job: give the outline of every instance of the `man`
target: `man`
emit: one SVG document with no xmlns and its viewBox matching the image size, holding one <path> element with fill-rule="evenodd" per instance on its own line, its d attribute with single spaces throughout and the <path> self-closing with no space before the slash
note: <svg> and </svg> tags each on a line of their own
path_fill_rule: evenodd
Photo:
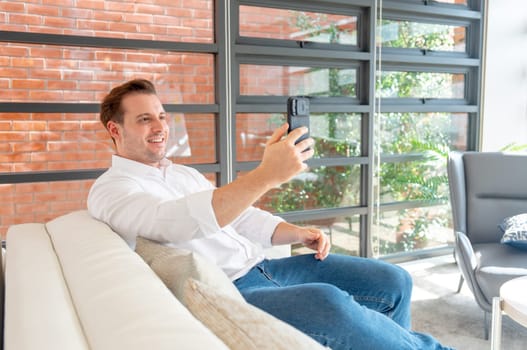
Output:
<svg viewBox="0 0 527 350">
<path fill-rule="evenodd" d="M 307 132 L 306 128 L 297 129 L 286 135 L 287 123 L 275 130 L 266 146 L 261 163 L 253 170 L 224 187 L 216 188 L 195 169 L 171 163 L 165 156 L 168 134 L 167 115 L 152 83 L 138 78 L 114 88 L 102 101 L 100 118 L 116 145 L 111 168 L 94 183 L 88 198 L 88 209 L 94 217 L 107 223 L 133 247 L 138 235 L 199 253 L 224 270 L 247 301 L 305 332 L 319 342 L 334 349 L 445 349 L 433 337 L 410 331 L 410 305 L 412 282 L 410 276 L 401 268 L 378 260 L 333 254 L 329 254 L 330 244 L 327 236 L 317 229 L 296 226 L 251 205 L 270 189 L 287 181 L 306 168 L 305 160 L 313 156 L 313 138 L 308 138 L 295 145 L 295 141 Z M 261 246 L 301 243 L 316 253 L 273 260 L 265 259 Z"/>
</svg>

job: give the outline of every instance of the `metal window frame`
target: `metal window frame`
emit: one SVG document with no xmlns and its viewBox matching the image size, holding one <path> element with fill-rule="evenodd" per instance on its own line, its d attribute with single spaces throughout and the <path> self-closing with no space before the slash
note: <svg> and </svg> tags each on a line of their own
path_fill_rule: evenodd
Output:
<svg viewBox="0 0 527 350">
<path fill-rule="evenodd" d="M 409 19 L 434 23 L 466 26 L 466 53 L 446 52 L 428 52 L 424 54 L 418 50 L 382 48 L 382 67 L 418 67 L 432 71 L 443 70 L 459 70 L 467 73 L 465 99 L 444 101 L 411 99 L 381 99 L 380 104 L 375 95 L 375 81 L 378 53 L 375 40 L 379 8 L 376 0 L 289 0 L 243 0 L 221 1 L 215 0 L 214 5 L 214 43 L 208 44 L 50 34 L 0 31 L 0 42 L 140 50 L 162 50 L 176 52 L 209 53 L 215 56 L 216 100 L 214 104 L 199 105 L 195 104 L 164 105 L 167 111 L 189 113 L 213 113 L 217 115 L 216 132 L 216 163 L 190 165 L 200 171 L 217 173 L 217 185 L 227 184 L 235 178 L 237 172 L 253 169 L 258 162 L 236 162 L 235 113 L 254 112 L 285 112 L 285 97 L 239 96 L 239 64 L 248 62 L 283 63 L 316 63 L 323 59 L 338 65 L 347 66 L 351 63 L 359 67 L 357 98 L 317 98 L 312 105 L 312 112 L 361 113 L 361 153 L 359 157 L 314 159 L 309 161 L 311 166 L 326 165 L 357 164 L 361 166 L 360 206 L 337 208 L 323 208 L 309 211 L 279 214 L 285 218 L 294 221 L 341 216 L 360 215 L 360 256 L 372 256 L 370 237 L 374 213 L 373 182 L 375 159 L 373 140 L 375 112 L 452 112 L 469 113 L 467 150 L 480 150 L 482 57 L 485 10 L 485 0 L 468 0 L 467 6 L 453 5 L 424 0 L 383 0 L 382 16 L 391 19 Z M 301 48 L 293 41 L 241 37 L 238 32 L 238 9 L 240 5 L 256 6 L 352 15 L 358 18 L 357 46 L 313 43 Z M 75 170 L 38 172 L 0 173 L 0 184 L 12 184 L 28 182 L 81 180 L 97 178 L 105 169 L 81 169 Z M 0 113 L 22 112 L 31 113 L 98 113 L 99 104 L 94 103 L 38 103 L 0 102 Z M 433 205 L 439 202 L 414 202 L 384 203 L 380 208 L 380 212 Z M 379 161 L 388 162 L 415 159 L 416 155 L 407 154 L 395 157 L 383 155 Z"/>
</svg>

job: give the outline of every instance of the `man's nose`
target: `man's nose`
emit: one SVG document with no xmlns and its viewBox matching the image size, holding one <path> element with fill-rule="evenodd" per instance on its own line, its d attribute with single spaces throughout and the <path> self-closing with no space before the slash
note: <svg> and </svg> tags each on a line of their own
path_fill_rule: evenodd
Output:
<svg viewBox="0 0 527 350">
<path fill-rule="evenodd" d="M 167 125 L 165 120 L 159 118 L 155 118 L 151 125 L 152 125 L 152 129 L 155 131 L 161 131 L 165 130 L 166 126 Z"/>
</svg>

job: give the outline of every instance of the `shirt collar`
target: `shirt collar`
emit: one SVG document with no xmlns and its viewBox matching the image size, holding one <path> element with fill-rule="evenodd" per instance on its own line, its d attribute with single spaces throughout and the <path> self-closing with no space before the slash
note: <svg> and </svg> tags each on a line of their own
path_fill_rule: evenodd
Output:
<svg viewBox="0 0 527 350">
<path fill-rule="evenodd" d="M 160 161 L 160 168 L 158 168 L 148 165 L 129 159 L 113 154 L 112 157 L 112 168 L 114 168 L 138 175 L 155 175 L 159 176 L 164 174 L 167 167 L 173 163 L 169 159 L 165 158 Z"/>
</svg>

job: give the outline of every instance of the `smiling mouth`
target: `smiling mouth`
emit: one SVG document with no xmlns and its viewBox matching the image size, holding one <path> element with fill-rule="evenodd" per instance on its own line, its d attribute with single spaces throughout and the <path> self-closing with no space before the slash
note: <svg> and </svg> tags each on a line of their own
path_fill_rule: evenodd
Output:
<svg viewBox="0 0 527 350">
<path fill-rule="evenodd" d="M 166 139 L 162 136 L 158 136 L 147 139 L 147 141 L 148 143 L 159 144 L 164 142 L 165 140 Z"/>
</svg>

